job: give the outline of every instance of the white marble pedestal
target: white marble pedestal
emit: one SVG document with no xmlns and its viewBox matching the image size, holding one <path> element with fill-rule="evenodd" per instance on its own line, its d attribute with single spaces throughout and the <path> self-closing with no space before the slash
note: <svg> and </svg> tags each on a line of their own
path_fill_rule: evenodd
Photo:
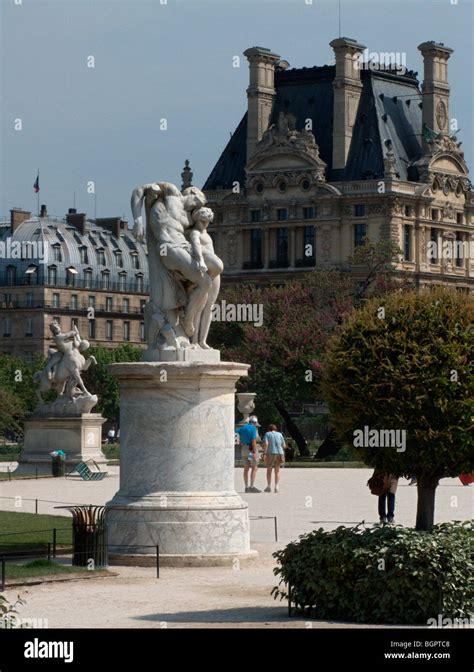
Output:
<svg viewBox="0 0 474 672">
<path fill-rule="evenodd" d="M 112 562 L 127 564 L 154 564 L 155 548 L 159 544 L 161 564 L 171 566 L 231 564 L 258 554 L 250 549 L 248 506 L 234 490 L 234 411 L 235 383 L 242 376 L 246 376 L 249 366 L 241 363 L 168 362 L 113 363 L 108 368 L 120 381 L 121 444 L 120 489 L 108 504 L 109 556 Z"/>
<path fill-rule="evenodd" d="M 98 464 L 106 465 L 106 459 L 101 449 L 101 442 L 102 426 L 106 421 L 99 413 L 86 413 L 77 416 L 64 416 L 32 415 L 26 418 L 24 424 L 24 446 L 20 460 L 20 467 L 23 473 L 28 467 L 38 467 L 40 471 L 51 473 L 51 460 L 50 451 L 61 450 L 66 453 L 66 464 L 70 466 L 93 458 Z"/>
</svg>

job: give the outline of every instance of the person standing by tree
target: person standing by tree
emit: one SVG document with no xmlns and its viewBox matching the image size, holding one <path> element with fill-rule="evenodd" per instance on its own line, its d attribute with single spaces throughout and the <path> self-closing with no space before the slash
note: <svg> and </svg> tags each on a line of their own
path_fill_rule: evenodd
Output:
<svg viewBox="0 0 474 672">
<path fill-rule="evenodd" d="M 277 426 L 275 424 L 271 424 L 268 431 L 263 438 L 263 444 L 265 459 L 267 470 L 267 486 L 263 492 L 271 492 L 271 484 L 272 470 L 275 469 L 275 486 L 274 491 L 276 494 L 279 490 L 280 469 L 281 465 L 285 460 L 285 454 L 284 450 L 286 446 L 283 435 L 277 430 Z"/>
<path fill-rule="evenodd" d="M 244 481 L 246 493 L 259 493 L 262 491 L 255 487 L 255 482 L 258 469 L 257 428 L 258 424 L 258 420 L 256 416 L 251 416 L 246 424 L 236 429 L 236 432 L 239 436 L 242 447 L 241 452 L 244 468 Z M 250 487 L 249 484 L 249 470 L 250 472 Z"/>
</svg>

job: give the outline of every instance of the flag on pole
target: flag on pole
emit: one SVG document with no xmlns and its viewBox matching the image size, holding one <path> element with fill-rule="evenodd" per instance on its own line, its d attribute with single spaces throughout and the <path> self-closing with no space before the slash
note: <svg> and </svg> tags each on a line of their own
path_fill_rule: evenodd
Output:
<svg viewBox="0 0 474 672">
<path fill-rule="evenodd" d="M 33 186 L 35 193 L 39 193 L 40 189 L 39 184 L 39 172 L 37 176 L 37 177 Z"/>
</svg>

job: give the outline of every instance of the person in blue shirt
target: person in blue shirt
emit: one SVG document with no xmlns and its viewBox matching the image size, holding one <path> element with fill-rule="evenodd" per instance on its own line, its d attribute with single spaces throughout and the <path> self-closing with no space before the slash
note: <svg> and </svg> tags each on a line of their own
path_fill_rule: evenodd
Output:
<svg viewBox="0 0 474 672">
<path fill-rule="evenodd" d="M 236 432 L 239 436 L 241 445 L 241 453 L 244 466 L 244 481 L 246 493 L 259 493 L 262 491 L 255 487 L 255 482 L 258 469 L 258 458 L 257 439 L 258 433 L 257 429 L 258 425 L 258 420 L 256 416 L 251 416 L 246 424 L 236 429 Z M 249 484 L 249 470 L 250 472 L 250 487 Z"/>
<path fill-rule="evenodd" d="M 264 491 L 271 492 L 271 481 L 272 471 L 274 468 L 275 474 L 275 485 L 274 492 L 277 493 L 279 491 L 280 467 L 285 461 L 285 457 L 284 450 L 286 446 L 283 435 L 278 431 L 276 425 L 271 424 L 268 431 L 264 436 L 262 444 L 263 444 L 265 461 L 267 469 L 267 486 Z"/>
</svg>

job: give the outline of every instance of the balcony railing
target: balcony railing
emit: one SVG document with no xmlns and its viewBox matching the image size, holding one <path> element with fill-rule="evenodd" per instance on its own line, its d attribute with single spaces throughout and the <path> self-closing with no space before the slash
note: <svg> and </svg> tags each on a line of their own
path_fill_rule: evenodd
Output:
<svg viewBox="0 0 474 672">
<path fill-rule="evenodd" d="M 82 314 L 86 315 L 89 308 L 93 307 L 96 313 L 104 313 L 108 315 L 118 314 L 125 315 L 143 315 L 143 309 L 136 307 L 125 309 L 121 307 L 106 308 L 104 304 L 97 306 L 90 306 L 85 303 L 76 306 L 72 306 L 67 304 L 63 305 L 54 305 L 53 303 L 42 301 L 0 301 L 0 309 L 39 309 L 51 311 L 56 311 L 65 313 Z"/>
<path fill-rule="evenodd" d="M 79 289 L 104 291 L 119 291 L 123 293 L 136 293 L 149 294 L 149 283 L 145 281 L 141 284 L 135 280 L 129 280 L 120 282 L 112 281 L 107 282 L 100 278 L 88 280 L 83 278 L 72 277 L 58 277 L 55 279 L 41 274 L 36 278 L 30 279 L 25 277 L 13 279 L 5 274 L 0 275 L 0 287 L 35 286 L 43 286 L 74 289 Z"/>
</svg>

